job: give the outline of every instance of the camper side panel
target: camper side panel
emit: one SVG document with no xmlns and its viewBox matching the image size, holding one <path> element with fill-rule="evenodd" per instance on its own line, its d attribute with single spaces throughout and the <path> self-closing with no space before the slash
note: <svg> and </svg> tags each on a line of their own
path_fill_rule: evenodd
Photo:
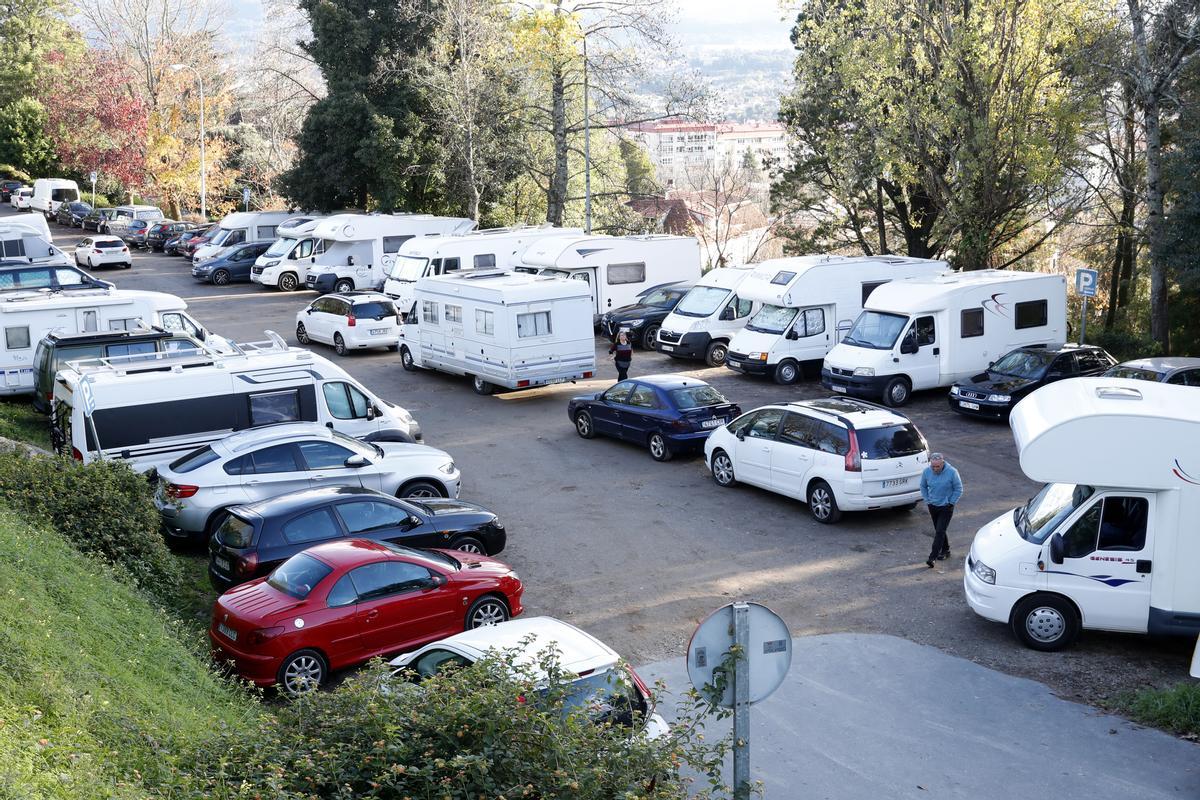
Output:
<svg viewBox="0 0 1200 800">
<path fill-rule="evenodd" d="M 1200 558 L 1200 487 L 1182 482 L 1180 488 L 1159 493 L 1156 501 L 1155 544 L 1148 629 L 1151 634 L 1200 635 L 1200 583 L 1195 577 Z"/>
</svg>

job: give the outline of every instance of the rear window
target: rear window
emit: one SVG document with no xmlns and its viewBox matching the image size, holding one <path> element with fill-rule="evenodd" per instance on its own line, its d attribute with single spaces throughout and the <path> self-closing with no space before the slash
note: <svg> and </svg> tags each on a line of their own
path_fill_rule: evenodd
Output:
<svg viewBox="0 0 1200 800">
<path fill-rule="evenodd" d="M 922 436 L 912 423 L 875 428 L 856 429 L 856 435 L 861 452 L 861 457 L 867 459 L 882 459 L 902 457 L 916 454 L 922 452 L 927 448 Z"/>
<path fill-rule="evenodd" d="M 188 473 L 216 460 L 219 456 L 207 445 L 193 451 L 170 463 L 169 468 L 175 473 Z"/>
<path fill-rule="evenodd" d="M 728 401 L 712 386 L 704 385 L 671 390 L 669 394 L 677 409 L 684 410 L 722 404 Z"/>
<path fill-rule="evenodd" d="M 268 579 L 267 583 L 276 589 L 297 599 L 303 599 L 327 576 L 332 572 L 332 567 L 308 555 L 301 553 L 289 559 L 273 571 Z"/>
<path fill-rule="evenodd" d="M 366 318 L 379 320 L 389 316 L 396 316 L 397 312 L 393 303 L 389 301 L 375 301 L 371 302 L 361 303 L 353 305 L 353 312 L 356 317 Z"/>
<path fill-rule="evenodd" d="M 119 249 L 124 247 L 123 243 L 119 241 L 111 241 L 102 240 L 93 243 L 93 246 L 99 249 Z"/>
<path fill-rule="evenodd" d="M 233 514 L 228 514 L 218 528 L 216 535 L 219 542 L 225 546 L 236 549 L 249 547 L 253 541 L 254 526 Z"/>
<path fill-rule="evenodd" d="M 1156 382 L 1160 380 L 1159 374 L 1153 371 L 1133 367 L 1123 366 L 1116 366 L 1104 373 L 1104 377 L 1108 377 L 1152 381 Z"/>
</svg>

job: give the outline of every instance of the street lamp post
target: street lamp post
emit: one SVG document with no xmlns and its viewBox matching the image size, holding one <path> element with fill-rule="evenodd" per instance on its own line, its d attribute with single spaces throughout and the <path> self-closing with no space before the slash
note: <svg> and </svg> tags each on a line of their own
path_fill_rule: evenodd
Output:
<svg viewBox="0 0 1200 800">
<path fill-rule="evenodd" d="M 174 71 L 191 70 L 195 75 L 199 85 L 200 99 L 199 125 L 200 169 L 200 212 L 204 222 L 208 221 L 206 205 L 206 177 L 205 154 L 205 96 L 203 78 L 198 69 L 186 64 L 174 64 L 169 67 Z"/>
</svg>

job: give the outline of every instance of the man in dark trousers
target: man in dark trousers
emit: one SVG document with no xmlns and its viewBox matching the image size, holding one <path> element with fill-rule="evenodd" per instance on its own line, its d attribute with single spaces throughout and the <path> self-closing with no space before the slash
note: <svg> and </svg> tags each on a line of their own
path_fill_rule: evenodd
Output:
<svg viewBox="0 0 1200 800">
<path fill-rule="evenodd" d="M 932 453 L 928 467 L 923 472 L 920 483 L 921 494 L 928 507 L 934 526 L 934 536 L 930 554 L 925 563 L 930 568 L 934 568 L 934 560 L 945 560 L 950 554 L 947 531 L 956 504 L 962 495 L 963 487 L 958 471 L 951 465 L 947 464 L 941 453 Z"/>
</svg>

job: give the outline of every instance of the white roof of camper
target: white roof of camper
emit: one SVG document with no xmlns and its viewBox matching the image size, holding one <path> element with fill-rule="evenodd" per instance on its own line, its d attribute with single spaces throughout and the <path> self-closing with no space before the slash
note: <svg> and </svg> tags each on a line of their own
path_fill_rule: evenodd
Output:
<svg viewBox="0 0 1200 800">
<path fill-rule="evenodd" d="M 419 278 L 415 286 L 416 292 L 480 300 L 497 304 L 509 305 L 572 298 L 591 298 L 590 287 L 584 282 L 560 277 L 484 270 L 471 270 L 442 275 Z"/>
<path fill-rule="evenodd" d="M 549 267 L 558 265 L 559 258 L 568 251 L 574 249 L 578 251 L 581 257 L 586 257 L 592 250 L 603 251 L 623 244 L 635 242 L 646 243 L 690 241 L 695 243 L 695 238 L 661 234 L 618 236 L 609 236 L 569 234 L 541 239 L 529 247 L 521 258 L 523 262 L 531 266 Z"/>
<path fill-rule="evenodd" d="M 828 268 L 836 270 L 853 264 L 920 265 L 928 267 L 931 275 L 936 271 L 946 269 L 946 264 L 942 261 L 888 255 L 880 256 L 846 256 L 822 254 L 773 259 L 757 263 L 752 274 L 741 288 L 741 295 L 747 298 L 787 306 L 793 303 L 791 294 L 810 273 Z"/>
<path fill-rule="evenodd" d="M 1033 480 L 1150 490 L 1200 486 L 1200 408 L 1196 388 L 1134 380 L 1096 377 L 1062 380 L 1040 388 L 1018 403 L 1009 417 L 1023 472 Z"/>
<path fill-rule="evenodd" d="M 713 269 L 706 272 L 694 286 L 702 286 L 735 289 L 754 271 L 756 265 L 741 265 Z"/>
<path fill-rule="evenodd" d="M 335 241 L 356 241 L 392 235 L 407 235 L 444 234 L 469 231 L 476 225 L 471 219 L 441 217 L 425 214 L 336 214 L 320 220 L 312 232 L 315 237 Z"/>
<path fill-rule="evenodd" d="M 243 228 L 252 225 L 279 223 L 295 215 L 287 211 L 261 211 L 259 212 L 235 212 L 227 215 L 220 220 L 219 227 L 229 229 Z"/>
<path fill-rule="evenodd" d="M 928 311 L 949 307 L 954 297 L 960 293 L 990 286 L 1000 291 L 1017 283 L 1036 281 L 1066 281 L 1062 276 L 1043 273 L 1002 270 L 980 270 L 968 272 L 954 272 L 927 278 L 911 278 L 893 281 L 881 286 L 872 293 L 866 304 L 866 308 L 883 311 L 907 312 Z"/>
<path fill-rule="evenodd" d="M 448 250 L 476 251 L 487 248 L 493 244 L 503 246 L 507 243 L 519 243 L 552 236 L 563 230 L 546 226 L 516 226 L 510 227 L 477 230 L 414 238 L 404 243 L 398 255 L 418 257 L 433 257 Z"/>
<path fill-rule="evenodd" d="M 39 214 L 35 214 L 28 217 L 23 217 L 19 219 L 7 218 L 0 224 L 0 228 L 24 228 L 38 235 L 52 244 L 53 238 L 45 217 Z"/>
<path fill-rule="evenodd" d="M 166 293 L 137 290 L 96 288 L 98 289 L 79 289 L 57 292 L 38 290 L 23 291 L 0 294 L 0 313 L 21 313 L 44 310 L 57 310 L 66 308 L 111 306 L 131 303 L 137 299 L 145 300 L 159 311 L 182 310 L 187 309 L 187 304 L 178 296 Z"/>
</svg>

